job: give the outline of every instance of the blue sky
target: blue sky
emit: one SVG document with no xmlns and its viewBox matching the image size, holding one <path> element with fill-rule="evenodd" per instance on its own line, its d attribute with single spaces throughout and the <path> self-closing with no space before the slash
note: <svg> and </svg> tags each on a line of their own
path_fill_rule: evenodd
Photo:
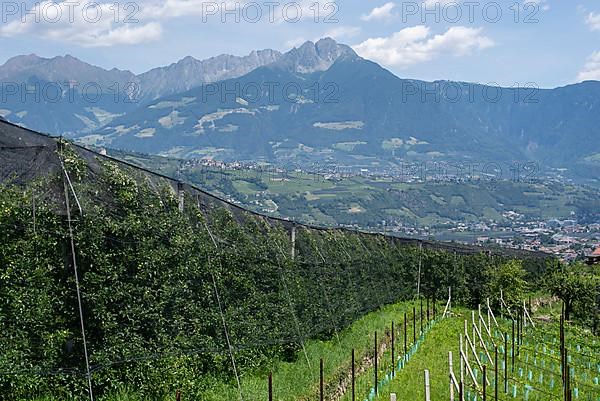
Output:
<svg viewBox="0 0 600 401">
<path fill-rule="evenodd" d="M 445 0 L 386 1 L 366 0 L 322 1 L 312 0 L 280 1 L 222 0 L 215 2 L 204 0 L 146 0 L 136 3 L 126 1 L 119 3 L 119 13 L 113 5 L 115 1 L 97 1 L 98 9 L 87 0 L 72 0 L 61 2 L 27 2 L 25 9 L 20 2 L 3 1 L 1 6 L 0 45 L 0 64 L 15 55 L 34 53 L 46 57 L 70 54 L 87 62 L 107 68 L 115 67 L 140 73 L 154 67 L 167 65 L 189 55 L 202 59 L 224 53 L 244 55 L 255 49 L 271 48 L 284 51 L 307 40 L 328 36 L 354 47 L 359 54 L 379 63 L 401 77 L 429 80 L 443 79 L 508 85 L 533 83 L 541 87 L 561 86 L 587 79 L 600 80 L 600 3 L 596 0 L 537 0 L 532 3 L 516 0 L 485 1 Z"/>
</svg>

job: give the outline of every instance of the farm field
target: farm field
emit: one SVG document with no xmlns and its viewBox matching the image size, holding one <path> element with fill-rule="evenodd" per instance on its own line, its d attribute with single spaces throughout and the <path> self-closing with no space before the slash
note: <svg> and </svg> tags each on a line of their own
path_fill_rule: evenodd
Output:
<svg viewBox="0 0 600 401">
<path fill-rule="evenodd" d="M 425 179 L 406 182 L 398 178 L 351 176 L 326 180 L 322 175 L 296 171 L 281 172 L 241 169 L 223 169 L 212 167 L 190 165 L 181 160 L 114 151 L 113 156 L 142 167 L 168 175 L 179 177 L 207 189 L 212 192 L 256 211 L 278 216 L 283 216 L 311 224 L 319 223 L 366 226 L 385 220 L 389 222 L 400 221 L 408 225 L 432 227 L 443 229 L 451 222 L 494 222 L 500 224 L 510 224 L 511 220 L 503 215 L 510 211 L 521 214 L 525 220 L 536 221 L 557 218 L 566 219 L 592 211 L 590 207 L 595 205 L 596 190 L 545 180 L 514 181 L 506 179 L 497 181 L 476 179 L 459 182 L 447 182 Z"/>
</svg>

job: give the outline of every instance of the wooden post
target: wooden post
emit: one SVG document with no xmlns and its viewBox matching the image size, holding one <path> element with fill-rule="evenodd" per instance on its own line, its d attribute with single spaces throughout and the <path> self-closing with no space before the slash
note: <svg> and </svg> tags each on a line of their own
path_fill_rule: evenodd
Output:
<svg viewBox="0 0 600 401">
<path fill-rule="evenodd" d="M 269 373 L 268 380 L 268 391 L 269 401 L 273 401 L 273 386 L 272 377 L 272 373 Z"/>
<path fill-rule="evenodd" d="M 378 357 L 377 336 L 377 332 L 375 332 L 375 339 L 374 344 L 375 342 L 374 355 L 374 376 L 375 384 L 374 382 L 375 395 L 379 394 L 378 393 Z"/>
<path fill-rule="evenodd" d="M 394 377 L 395 373 L 395 336 L 394 327 L 394 323 L 392 320 L 391 329 L 391 349 L 392 369 L 392 377 Z"/>
<path fill-rule="evenodd" d="M 425 401 L 431 401 L 430 390 L 430 385 L 429 370 L 424 370 L 424 374 L 425 396 Z"/>
<path fill-rule="evenodd" d="M 429 298 L 427 298 L 427 320 L 428 324 L 430 320 L 430 311 Z"/>
<path fill-rule="evenodd" d="M 320 391 L 320 401 L 324 401 L 324 369 L 323 360 L 321 357 L 320 362 L 320 383 L 319 387 Z"/>
<path fill-rule="evenodd" d="M 351 401 L 355 401 L 355 350 L 353 347 L 352 352 L 352 387 L 351 389 L 352 393 L 352 397 Z"/>
<path fill-rule="evenodd" d="M 182 391 L 178 390 L 176 392 L 176 401 L 181 401 L 181 392 Z M 270 401 L 272 401 L 271 398 Z"/>
</svg>

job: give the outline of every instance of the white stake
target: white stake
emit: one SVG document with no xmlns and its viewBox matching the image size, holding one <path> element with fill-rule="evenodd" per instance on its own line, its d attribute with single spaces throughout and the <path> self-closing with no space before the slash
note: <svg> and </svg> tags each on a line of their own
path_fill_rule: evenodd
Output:
<svg viewBox="0 0 600 401">
<path fill-rule="evenodd" d="M 429 374 L 429 370 L 425 370 L 424 372 L 425 386 L 425 401 L 431 401 L 430 392 L 430 385 Z"/>
</svg>

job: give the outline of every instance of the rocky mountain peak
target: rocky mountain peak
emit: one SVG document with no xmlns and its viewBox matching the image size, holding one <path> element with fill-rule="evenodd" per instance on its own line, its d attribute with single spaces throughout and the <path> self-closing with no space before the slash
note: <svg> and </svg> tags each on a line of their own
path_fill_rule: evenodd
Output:
<svg viewBox="0 0 600 401">
<path fill-rule="evenodd" d="M 334 40 L 330 38 L 324 38 L 315 43 L 308 41 L 298 48 L 294 48 L 284 55 L 280 61 L 280 65 L 292 72 L 301 73 L 310 73 L 318 71 L 324 71 L 328 69 L 339 59 L 345 57 L 358 57 L 354 51 L 348 46 L 339 44 Z"/>
</svg>

